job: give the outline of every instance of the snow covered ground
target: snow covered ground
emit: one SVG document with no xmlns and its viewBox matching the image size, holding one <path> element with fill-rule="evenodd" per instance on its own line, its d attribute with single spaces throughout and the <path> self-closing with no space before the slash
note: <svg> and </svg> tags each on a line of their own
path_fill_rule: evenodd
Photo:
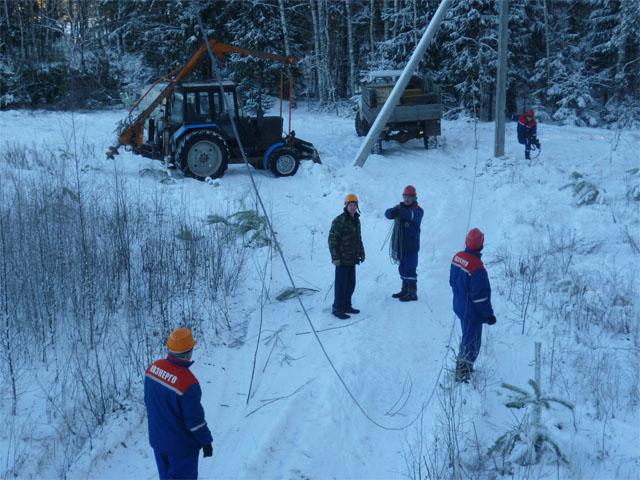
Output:
<svg viewBox="0 0 640 480">
<path fill-rule="evenodd" d="M 357 400 L 374 420 L 392 430 L 377 427 L 358 410 L 327 362 L 297 301 L 274 299 L 289 283 L 279 257 L 266 267 L 270 301 L 265 305 L 252 397 L 246 401 L 260 321 L 260 271 L 269 255 L 269 248 L 253 249 L 238 293 L 230 300 L 230 323 L 242 326 L 223 338 L 197 346 L 193 370 L 202 385 L 204 410 L 214 437 L 214 458 L 199 461 L 201 478 L 418 478 L 412 458 L 450 448 L 443 432 L 455 425 L 465 475 L 486 479 L 496 474 L 496 464 L 485 455 L 496 439 L 523 419 L 526 411 L 507 409 L 508 394 L 502 381 L 529 390 L 527 381 L 534 377 L 534 341 L 542 342 L 542 390 L 575 404 L 574 413 L 559 405 L 543 412 L 543 420 L 569 461 L 566 466 L 550 462 L 514 470 L 515 478 L 640 478 L 638 274 L 640 236 L 639 201 L 631 198 L 638 183 L 640 132 L 539 125 L 542 156 L 528 163 L 515 139 L 515 123 L 507 125 L 506 157 L 493 159 L 493 125 L 466 119 L 444 122 L 440 149 L 425 151 L 421 142 L 387 143 L 382 155 L 372 155 L 362 169 L 351 165 L 362 140 L 356 136 L 352 120 L 299 108 L 294 118 L 297 135 L 316 144 L 323 164 L 304 162 L 295 177 L 276 179 L 268 172 L 253 172 L 297 285 L 319 290 L 302 298 L 328 354 Z M 452 312 L 448 276 L 451 256 L 462 247 L 467 228 L 477 226 L 485 232 L 485 260 L 492 285 L 497 325 L 485 328 L 474 382 L 450 389 L 450 371 L 459 339 L 459 325 Z M 113 141 L 113 128 L 125 112 L 70 113 L 0 111 L 1 141 L 61 147 L 73 145 L 72 133 L 94 153 L 81 159 L 83 181 L 97 190 L 111 188 L 115 164 L 101 155 Z M 157 472 L 147 437 L 140 372 L 139 388 L 127 411 L 116 412 L 73 459 L 67 479 L 156 478 Z M 231 165 L 224 177 L 212 184 L 182 178 L 163 184 L 162 164 L 121 151 L 115 166 L 134 187 L 159 192 L 166 201 L 184 201 L 196 216 L 233 212 L 253 205 L 249 174 L 242 165 Z M 332 219 L 340 213 L 346 193 L 359 195 L 366 261 L 358 267 L 354 306 L 363 312 L 344 323 L 331 316 L 333 271 L 326 240 Z M 386 238 L 391 226 L 383 211 L 399 202 L 404 185 L 415 184 L 423 216 L 417 302 L 404 304 L 390 297 L 401 286 L 396 267 L 390 263 Z M 18 473 L 24 478 L 58 476 L 35 445 L 32 458 Z M 12 470 L 8 434 L 0 432 L 0 473 Z M 575 321 L 585 303 L 606 313 L 580 328 Z M 456 419 L 445 413 L 449 404 L 455 411 Z M 2 417 L 8 414 L 8 402 L 2 402 Z M 576 297 L 574 286 L 585 287 Z"/>
</svg>

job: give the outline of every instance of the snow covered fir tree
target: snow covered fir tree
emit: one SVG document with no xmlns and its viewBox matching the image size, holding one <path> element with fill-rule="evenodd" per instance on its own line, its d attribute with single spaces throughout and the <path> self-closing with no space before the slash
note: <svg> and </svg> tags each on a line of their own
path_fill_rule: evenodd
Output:
<svg viewBox="0 0 640 480">
<path fill-rule="evenodd" d="M 452 0 L 381 134 L 373 124 L 441 4 L 439 0 L 0 0 L 0 408 L 0 478 L 135 479 L 182 474 L 197 478 L 386 479 L 637 479 L 640 468 L 640 280 L 636 264 L 640 256 L 640 5 L 637 0 L 509 0 L 505 112 L 496 109 L 501 0 Z M 496 128 L 506 118 L 504 155 L 494 155 Z M 372 150 L 363 166 L 355 161 L 370 140 Z M 405 115 L 424 115 L 406 127 L 397 119 Z"/>
<path fill-rule="evenodd" d="M 181 65 L 200 46 L 202 38 L 189 0 L 65 0 L 57 1 L 5 0 L 0 16 L 1 100 L 2 107 L 43 107 L 64 108 L 117 105 L 125 94 Z M 581 125 L 600 126 L 637 121 L 640 85 L 638 70 L 640 9 L 636 1 L 605 0 L 557 1 L 510 0 L 510 23 L 508 110 L 513 113 L 530 106 L 550 120 Z M 403 67 L 440 2 L 436 0 L 244 0 L 233 2 L 201 2 L 201 15 L 210 35 L 221 41 L 257 50 L 267 50 L 301 58 L 296 96 L 329 105 L 350 98 L 357 93 L 359 72 L 370 69 Z M 495 0 L 457 0 L 419 69 L 432 75 L 442 85 L 446 108 L 468 111 L 476 104 L 485 120 L 493 117 L 492 104 L 497 44 L 497 4 Z M 278 77 L 269 73 L 273 66 L 256 64 L 254 60 L 246 59 L 230 64 L 230 76 L 242 81 L 257 80 L 264 92 L 277 93 Z"/>
</svg>

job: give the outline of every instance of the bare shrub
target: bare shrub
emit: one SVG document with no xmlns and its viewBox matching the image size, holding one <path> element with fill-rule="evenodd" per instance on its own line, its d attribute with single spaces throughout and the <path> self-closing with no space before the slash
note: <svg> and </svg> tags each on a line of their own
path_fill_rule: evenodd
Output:
<svg viewBox="0 0 640 480">
<path fill-rule="evenodd" d="M 476 435 L 471 434 L 471 426 L 469 419 L 465 416 L 467 399 L 463 397 L 463 388 L 455 382 L 452 376 L 447 376 L 437 390 L 438 406 L 437 422 L 431 433 L 425 432 L 421 418 L 421 424 L 415 431 L 415 437 L 413 441 L 406 441 L 406 447 L 404 453 L 406 476 L 413 480 L 432 480 L 447 478 L 457 479 L 462 478 L 469 479 L 480 478 L 484 469 L 485 456 L 481 452 L 482 448 Z"/>
<path fill-rule="evenodd" d="M 531 245 L 525 249 L 527 255 L 518 255 L 508 248 L 504 248 L 496 253 L 496 262 L 500 262 L 502 278 L 506 281 L 506 298 L 515 306 L 522 323 L 522 333 L 525 332 L 526 321 L 531 311 L 535 311 L 541 302 L 539 285 L 543 272 L 546 257 L 546 253 L 542 245 Z"/>
<path fill-rule="evenodd" d="M 74 453 L 111 414 L 133 395 L 138 396 L 144 368 L 161 350 L 170 329 L 185 324 L 196 330 L 200 338 L 222 334 L 230 324 L 220 307 L 234 291 L 244 266 L 246 241 L 235 228 L 224 224 L 209 225 L 201 219 L 173 213 L 171 203 L 159 193 L 149 199 L 142 190 L 132 191 L 115 172 L 106 191 L 93 191 L 83 185 L 82 168 L 75 156 L 65 152 L 56 158 L 58 176 L 51 178 L 22 170 L 10 172 L 0 188 L 0 333 L 1 381 L 12 388 L 13 414 L 19 404 L 20 368 L 31 368 L 45 395 L 58 436 L 50 438 L 52 447 L 65 452 L 64 458 L 54 457 L 62 477 Z M 14 149 L 1 152 L 5 161 L 31 165 L 30 153 Z M 0 474 L 17 471 L 18 465 L 3 465 Z M 69 160 L 75 161 L 75 175 L 67 176 Z"/>
</svg>

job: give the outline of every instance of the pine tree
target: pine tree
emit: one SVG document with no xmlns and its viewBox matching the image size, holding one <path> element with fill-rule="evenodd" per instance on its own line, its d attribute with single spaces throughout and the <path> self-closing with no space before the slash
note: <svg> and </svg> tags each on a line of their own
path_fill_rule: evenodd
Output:
<svg viewBox="0 0 640 480">
<path fill-rule="evenodd" d="M 494 83 L 497 57 L 497 13 L 495 9 L 495 2 L 488 0 L 467 0 L 453 3 L 441 27 L 443 31 L 439 38 L 443 54 L 438 78 L 454 97 L 456 104 L 475 113 L 481 118 L 490 119 L 495 87 Z"/>
</svg>

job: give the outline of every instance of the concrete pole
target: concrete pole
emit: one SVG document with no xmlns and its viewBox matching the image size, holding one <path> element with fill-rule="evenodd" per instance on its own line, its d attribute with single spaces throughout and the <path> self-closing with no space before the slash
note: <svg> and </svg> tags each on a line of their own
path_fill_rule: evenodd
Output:
<svg viewBox="0 0 640 480">
<path fill-rule="evenodd" d="M 494 157 L 500 157 L 504 155 L 505 135 L 506 87 L 507 66 L 508 44 L 508 0 L 498 0 L 500 5 L 499 16 L 499 35 L 498 58 L 496 89 L 495 120 L 495 130 Z"/>
<path fill-rule="evenodd" d="M 398 103 L 407 85 L 423 56 L 428 45 L 434 36 L 435 32 L 442 20 L 452 0 L 442 0 L 440 4 L 406 66 L 388 98 L 370 129 L 366 137 L 355 158 L 354 166 L 363 166 L 372 149 L 374 144 L 377 140 L 380 133 L 386 124 L 393 110 Z"/>
</svg>

